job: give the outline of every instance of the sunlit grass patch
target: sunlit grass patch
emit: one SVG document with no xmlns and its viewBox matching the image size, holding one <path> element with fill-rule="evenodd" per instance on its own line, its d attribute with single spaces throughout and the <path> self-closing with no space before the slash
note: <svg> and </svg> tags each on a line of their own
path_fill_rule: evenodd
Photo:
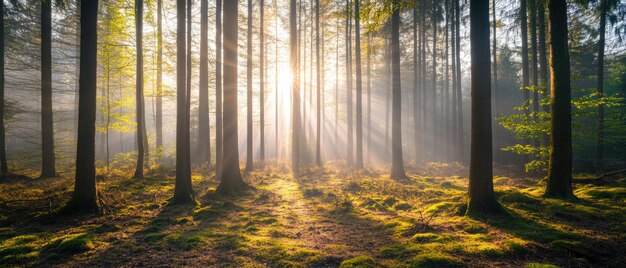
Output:
<svg viewBox="0 0 626 268">
<path fill-rule="evenodd" d="M 372 268 L 376 267 L 376 263 L 375 259 L 369 256 L 358 256 L 347 260 L 345 260 L 340 264 L 340 268 Z"/>
<path fill-rule="evenodd" d="M 420 267 L 432 267 L 449 268 L 466 267 L 466 265 L 459 259 L 455 257 L 442 253 L 424 253 L 417 256 L 407 262 L 408 266 L 417 268 Z"/>
</svg>

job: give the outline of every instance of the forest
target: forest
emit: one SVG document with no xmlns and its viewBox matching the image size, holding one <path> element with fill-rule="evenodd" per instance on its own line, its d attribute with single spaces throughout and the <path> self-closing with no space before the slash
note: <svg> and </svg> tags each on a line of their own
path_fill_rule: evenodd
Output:
<svg viewBox="0 0 626 268">
<path fill-rule="evenodd" d="M 624 267 L 626 263 L 626 0 L 66 0 L 1 0 L 0 5 L 0 247 L 0 267 L 542 267 Z"/>
</svg>

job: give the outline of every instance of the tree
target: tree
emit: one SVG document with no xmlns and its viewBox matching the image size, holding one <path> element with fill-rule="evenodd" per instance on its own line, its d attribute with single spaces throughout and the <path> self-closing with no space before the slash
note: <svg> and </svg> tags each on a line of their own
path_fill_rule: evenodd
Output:
<svg viewBox="0 0 626 268">
<path fill-rule="evenodd" d="M 548 178 L 545 196 L 566 198 L 573 196 L 572 183 L 572 160 L 571 127 L 571 100 L 570 67 L 568 43 L 567 13 L 562 11 L 567 10 L 567 5 L 565 0 L 549 0 L 548 4 L 548 8 L 550 63 L 550 71 L 552 75 L 550 86 L 551 128 L 549 162 L 548 167 Z"/>
<path fill-rule="evenodd" d="M 162 4 L 162 0 L 157 0 L 157 76 L 155 108 L 155 113 L 156 143 L 156 148 L 162 148 L 163 144 L 163 114 L 162 109 L 163 104 L 162 100 L 163 92 L 163 39 L 162 16 L 163 8 Z"/>
<path fill-rule="evenodd" d="M 51 7 L 52 5 L 50 0 L 43 0 L 41 3 L 41 87 L 41 117 L 42 139 L 42 164 L 41 177 L 56 177 L 54 146 L 53 110 L 52 105 L 52 54 L 51 50 L 52 34 Z"/>
<path fill-rule="evenodd" d="M 417 35 L 418 23 L 418 6 L 416 1 L 413 7 L 413 22 L 412 26 L 413 42 L 413 107 L 414 147 L 414 156 L 416 163 L 419 155 L 419 126 L 420 122 L 418 114 L 418 100 L 419 102 L 418 93 L 418 73 L 420 73 L 418 65 L 418 58 L 419 54 L 418 49 L 418 39 Z"/>
<path fill-rule="evenodd" d="M 482 214 L 497 214 L 502 213 L 503 209 L 496 200 L 493 189 L 492 158 L 491 96 L 490 45 L 489 30 L 489 2 L 482 0 L 470 0 L 470 28 L 471 50 L 471 148 L 468 200 L 467 215 Z"/>
<path fill-rule="evenodd" d="M 316 145 L 316 165 L 320 166 L 322 165 L 321 156 L 321 111 L 322 107 L 321 102 L 321 91 L 320 93 L 322 87 L 320 77 L 321 73 L 320 68 L 320 14 L 320 0 L 315 0 L 315 10 L 316 46 L 316 68 L 317 104 L 317 119 L 316 126 L 317 124 Z"/>
<path fill-rule="evenodd" d="M 260 0 L 260 40 L 260 100 L 260 162 L 259 164 L 261 168 L 264 168 L 265 162 L 265 59 L 266 55 L 265 48 L 265 32 L 264 25 L 265 27 L 264 14 L 264 0 Z"/>
<path fill-rule="evenodd" d="M 223 93 L 222 88 L 223 83 L 222 79 L 222 0 L 216 0 L 216 35 L 215 39 L 216 61 L 215 81 L 216 87 L 216 155 L 216 177 L 220 179 L 223 169 L 223 120 L 222 116 L 223 108 L 222 97 Z"/>
<path fill-rule="evenodd" d="M 520 9 L 521 31 L 521 36 L 522 46 L 521 50 L 522 66 L 522 87 L 525 89 L 529 86 L 530 82 L 529 75 L 528 50 L 528 41 L 527 10 L 527 0 L 521 0 Z M 530 97 L 529 90 L 523 90 L 524 97 L 524 101 L 529 101 Z M 526 116 L 530 115 L 528 108 L 525 112 Z"/>
<path fill-rule="evenodd" d="M 133 176 L 135 178 L 143 178 L 144 156 L 145 151 L 144 146 L 148 147 L 148 143 L 144 144 L 145 128 L 145 121 L 144 94 L 143 89 L 144 85 L 143 72 L 143 0 L 135 0 L 135 12 L 137 56 L 136 67 L 136 114 L 137 146 L 138 154 L 135 172 Z"/>
<path fill-rule="evenodd" d="M 604 96 L 604 59 L 605 47 L 606 25 L 608 9 L 608 0 L 600 0 L 600 19 L 599 32 L 597 64 L 597 88 L 600 99 Z M 601 102 L 598 107 L 597 137 L 597 171 L 602 172 L 604 168 L 603 166 L 604 156 L 604 106 Z"/>
<path fill-rule="evenodd" d="M 177 20 L 176 48 L 177 54 L 176 61 L 177 103 L 176 126 L 176 176 L 174 194 L 171 200 L 171 204 L 177 204 L 194 203 L 195 201 L 190 173 L 189 144 L 189 136 L 187 120 L 188 114 L 186 111 L 187 103 L 187 67 L 186 30 L 186 5 L 185 0 L 176 0 Z"/>
<path fill-rule="evenodd" d="M 199 91 L 198 142 L 197 162 L 209 164 L 211 163 L 210 135 L 209 114 L 209 99 L 208 93 L 209 89 L 208 68 L 208 0 L 200 0 L 200 16 L 201 20 L 200 31 L 200 44 Z"/>
<path fill-rule="evenodd" d="M 299 172 L 300 135 L 300 91 L 299 84 L 300 82 L 298 40 L 298 29 L 296 25 L 297 16 L 296 11 L 296 0 L 290 0 L 289 30 L 290 44 L 290 57 L 291 71 L 293 75 L 293 78 L 291 86 L 293 103 L 292 106 L 292 171 L 296 177 Z"/>
<path fill-rule="evenodd" d="M 539 112 L 539 91 L 537 89 L 539 85 L 538 74 L 539 74 L 538 65 L 538 57 L 537 24 L 537 7 L 536 0 L 530 0 L 528 8 L 530 11 L 530 18 L 531 48 L 531 63 L 532 67 L 531 71 L 532 75 L 532 86 L 536 89 L 532 92 L 532 107 L 535 114 Z M 533 140 L 535 146 L 539 147 L 539 142 L 538 138 Z M 532 117 L 536 117 L 536 114 Z"/>
<path fill-rule="evenodd" d="M 5 59 L 4 55 L 5 43 L 5 26 L 4 15 L 0 20 L 0 175 L 8 175 L 8 168 L 6 154 L 5 128 L 4 124 L 5 114 L 5 74 L 4 70 L 5 66 Z M 0 14 L 4 14 L 4 0 L 0 4 Z"/>
<path fill-rule="evenodd" d="M 67 211 L 92 211 L 98 209 L 98 196 L 96 186 L 95 151 L 95 136 L 97 80 L 97 56 L 98 0 L 83 1 L 80 6 L 80 67 L 79 90 L 79 110 L 75 181 L 72 197 L 66 207 Z"/>
<path fill-rule="evenodd" d="M 391 55 L 392 77 L 392 159 L 392 168 L 391 177 L 397 180 L 401 180 L 406 178 L 403 164 L 401 126 L 401 85 L 400 62 L 400 35 L 399 31 L 400 25 L 400 0 L 393 0 L 393 13 L 391 19 Z"/>
<path fill-rule="evenodd" d="M 355 167 L 359 169 L 363 169 L 363 152 L 362 145 L 363 141 L 362 118 L 362 75 L 361 60 L 360 17 L 360 0 L 355 0 L 355 9 L 354 13 L 355 19 L 355 38 L 356 72 L 356 160 Z"/>
<path fill-rule="evenodd" d="M 253 9 L 252 0 L 248 0 L 247 5 L 248 12 L 247 21 L 247 86 L 247 135 L 246 166 L 245 170 L 249 172 L 254 169 L 253 164 L 253 99 L 252 76 L 253 67 L 252 48 L 252 39 L 253 17 Z"/>
<path fill-rule="evenodd" d="M 223 27 L 223 51 L 224 75 L 223 79 L 224 87 L 224 108 L 223 112 L 224 128 L 223 142 L 224 148 L 223 171 L 220 182 L 216 190 L 217 193 L 224 195 L 231 195 L 250 188 L 242 179 L 239 166 L 238 131 L 237 123 L 238 119 L 237 90 L 237 77 L 238 69 L 237 59 L 238 47 L 237 43 L 238 31 L 238 0 L 224 1 L 223 8 Z"/>
<path fill-rule="evenodd" d="M 352 25 L 352 21 L 350 9 L 350 0 L 346 0 L 346 34 L 345 32 L 346 40 L 346 77 L 347 81 L 346 85 L 347 113 L 347 162 L 349 166 L 352 166 L 354 161 L 353 156 L 353 148 L 354 144 L 353 137 L 353 119 L 352 96 L 352 41 L 351 37 Z"/>
</svg>

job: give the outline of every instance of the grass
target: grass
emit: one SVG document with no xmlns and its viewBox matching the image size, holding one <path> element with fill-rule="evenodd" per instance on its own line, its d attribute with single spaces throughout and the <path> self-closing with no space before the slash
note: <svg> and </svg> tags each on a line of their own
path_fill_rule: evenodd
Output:
<svg viewBox="0 0 626 268">
<path fill-rule="evenodd" d="M 0 200 L 30 199 L 34 202 L 6 202 L 0 208 L 0 267 L 23 266 L 189 266 L 272 267 L 463 267 L 506 266 L 529 267 L 618 266 L 626 261 L 624 243 L 626 228 L 626 180 L 619 180 L 607 185 L 575 185 L 578 200 L 545 199 L 541 196 L 543 187 L 534 180 L 498 177 L 495 182 L 498 201 L 512 214 L 510 218 L 473 219 L 463 216 L 467 181 L 452 174 L 445 165 L 436 165 L 429 169 L 435 176 L 419 176 L 411 173 L 409 181 L 399 182 L 392 180 L 381 170 L 351 171 L 338 168 L 309 168 L 297 179 L 279 170 L 272 170 L 267 174 L 255 171 L 247 174 L 244 179 L 257 189 L 239 197 L 220 198 L 213 193 L 218 182 L 208 173 L 194 173 L 193 180 L 199 203 L 194 206 L 167 206 L 167 200 L 173 194 L 174 172 L 166 167 L 155 168 L 142 180 L 128 179 L 132 170 L 114 170 L 109 177 L 99 181 L 98 186 L 107 205 L 105 214 L 68 216 L 55 213 L 68 200 L 71 193 L 73 178 L 64 177 L 53 179 L 0 182 Z"/>
</svg>

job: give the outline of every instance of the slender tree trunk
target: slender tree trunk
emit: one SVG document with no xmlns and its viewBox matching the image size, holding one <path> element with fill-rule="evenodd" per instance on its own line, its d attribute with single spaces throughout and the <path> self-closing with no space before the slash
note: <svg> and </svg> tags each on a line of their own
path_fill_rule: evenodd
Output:
<svg viewBox="0 0 626 268">
<path fill-rule="evenodd" d="M 354 146 L 353 136 L 354 136 L 353 130 L 353 126 L 352 89 L 353 88 L 352 81 L 352 38 L 351 34 L 352 30 L 352 20 L 351 15 L 350 0 L 346 0 L 347 15 L 346 18 L 346 55 L 347 73 L 346 71 L 347 81 L 346 93 L 347 95 L 347 162 L 349 166 L 354 166 L 354 161 L 353 154 L 354 150 L 353 146 Z"/>
<path fill-rule="evenodd" d="M 297 178 L 299 172 L 300 140 L 300 132 L 301 128 L 300 123 L 300 79 L 298 43 L 298 29 L 296 23 L 297 18 L 296 9 L 296 0 L 290 0 L 289 27 L 290 35 L 290 56 L 291 70 L 294 75 L 291 86 L 293 99 L 292 110 L 292 171 Z"/>
<path fill-rule="evenodd" d="M 456 50 L 457 44 L 456 33 L 457 29 L 456 18 L 457 11 L 455 2 L 458 0 L 453 0 L 452 3 L 451 10 L 452 14 L 451 33 L 452 54 L 451 56 L 452 64 L 451 69 L 452 67 L 452 132 L 451 143 L 453 147 L 452 156 L 451 161 L 459 161 L 458 148 L 459 144 L 458 141 L 459 133 L 458 122 L 459 118 L 458 113 L 458 107 L 459 99 L 456 93 L 457 91 L 458 85 L 460 82 L 456 74 L 457 67 Z"/>
<path fill-rule="evenodd" d="M 433 32 L 432 53 L 432 78 L 433 86 L 432 90 L 433 96 L 432 101 L 433 109 L 432 107 L 433 135 L 433 144 L 432 142 L 433 150 L 433 160 L 438 160 L 440 155 L 439 152 L 440 141 L 438 134 L 439 126 L 437 118 L 437 53 L 437 0 L 434 0 L 432 8 L 432 20 L 431 20 Z"/>
<path fill-rule="evenodd" d="M 264 17 L 264 0 L 260 0 L 260 97 L 259 95 L 260 101 L 260 150 L 259 165 L 262 170 L 265 164 L 265 70 L 265 59 L 266 55 L 265 50 L 265 30 L 264 26 L 265 22 Z"/>
<path fill-rule="evenodd" d="M 192 66 L 193 63 L 192 58 L 192 22 L 193 18 L 192 11 L 192 0 L 187 0 L 187 16 L 186 49 L 187 54 L 186 63 L 186 91 L 185 95 L 186 99 L 186 103 L 184 107 L 184 116 L 185 114 L 184 122 L 185 126 L 184 131 L 185 142 L 186 166 L 187 177 L 191 178 L 191 148 L 190 129 L 191 125 L 190 120 L 191 98 L 191 91 L 193 71 Z M 188 191 L 193 193 L 192 183 L 188 183 Z"/>
<path fill-rule="evenodd" d="M 421 0 L 420 15 L 420 76 L 421 80 L 420 84 L 421 116 L 421 125 L 423 130 L 420 134 L 421 139 L 420 143 L 422 152 L 421 158 L 425 161 L 426 157 L 425 153 L 427 149 L 426 142 L 427 135 L 425 134 L 425 130 L 428 129 L 427 122 L 428 109 L 427 108 L 427 103 L 426 62 L 426 48 L 427 44 L 426 35 L 426 10 L 427 0 Z"/>
<path fill-rule="evenodd" d="M 54 145 L 53 114 L 52 99 L 52 63 L 51 42 L 52 40 L 51 1 L 41 1 L 41 82 L 42 86 L 41 97 L 41 101 L 42 157 L 42 163 L 41 178 L 56 176 L 55 162 Z"/>
<path fill-rule="evenodd" d="M 216 43 L 215 47 L 216 53 L 216 69 L 215 73 L 216 75 L 215 79 L 216 89 L 216 165 L 216 177 L 221 178 L 223 167 L 223 122 L 222 113 L 223 109 L 222 94 L 223 94 L 222 87 L 222 25 L 222 0 L 216 0 L 216 38 L 215 36 Z"/>
<path fill-rule="evenodd" d="M 545 97 L 549 95 L 548 89 L 549 85 L 548 63 L 546 50 L 547 52 L 546 43 L 546 17 L 545 19 L 546 1 L 548 0 L 538 0 L 537 11 L 538 24 L 539 32 L 539 42 L 538 46 L 539 50 L 539 56 L 540 86 L 542 90 L 540 94 Z M 542 135 L 542 143 L 545 147 L 549 145 L 549 139 L 548 135 Z M 549 106 L 543 104 L 543 111 L 547 113 L 549 112 Z"/>
<path fill-rule="evenodd" d="M 406 179 L 406 176 L 403 164 L 402 148 L 401 107 L 401 85 L 400 62 L 400 35 L 399 31 L 400 25 L 400 0 L 394 0 L 393 5 L 393 13 L 391 19 L 391 44 L 392 78 L 392 92 L 393 97 L 392 120 L 392 167 L 391 178 L 398 180 Z"/>
<path fill-rule="evenodd" d="M 335 66 L 335 122 L 334 127 L 335 131 L 334 140 L 335 147 L 334 149 L 335 155 L 336 160 L 339 158 L 339 154 L 338 150 L 339 146 L 339 138 L 338 134 L 339 124 L 339 35 L 341 23 L 340 24 L 339 16 L 337 16 L 336 23 L 336 36 L 335 53 L 336 51 Z"/>
<path fill-rule="evenodd" d="M 385 80 L 386 86 L 385 84 L 384 88 L 386 92 L 385 107 L 386 114 L 385 121 L 385 153 L 384 158 L 386 163 L 389 163 L 390 153 L 390 145 L 389 147 L 390 139 L 389 137 L 390 133 L 390 127 L 391 105 L 392 107 L 391 100 L 392 90 L 390 90 L 392 85 L 391 62 L 391 52 L 389 51 L 391 47 L 391 43 L 387 40 L 385 47 L 387 48 L 385 54 L 384 60 L 385 76 L 386 74 Z"/>
<path fill-rule="evenodd" d="M 317 101 L 317 119 L 316 126 L 317 124 L 316 145 L 316 159 L 315 161 L 317 166 L 322 166 L 321 155 L 321 111 L 322 107 L 321 98 L 321 77 L 320 54 L 320 16 L 320 0 L 315 0 L 315 10 L 316 48 L 316 71 Z"/>
<path fill-rule="evenodd" d="M 503 213 L 503 209 L 498 203 L 495 198 L 493 187 L 492 160 L 492 136 L 491 115 L 490 50 L 489 45 L 490 41 L 489 34 L 489 2 L 482 0 L 470 0 L 470 28 L 471 50 L 471 93 L 472 97 L 471 112 L 471 151 L 469 185 L 467 215 L 482 214 L 496 214 Z"/>
<path fill-rule="evenodd" d="M 200 0 L 200 43 L 199 90 L 198 94 L 199 98 L 198 119 L 198 134 L 197 157 L 196 162 L 202 164 L 211 164 L 210 153 L 210 136 L 209 113 L 209 99 L 208 58 L 208 0 Z"/>
<path fill-rule="evenodd" d="M 495 157 L 494 161 L 499 162 L 501 158 L 497 156 L 500 155 L 500 150 L 501 138 L 500 131 L 501 129 L 498 125 L 496 120 L 500 115 L 499 106 L 498 81 L 498 71 L 497 48 L 497 19 L 496 0 L 492 0 L 492 29 L 493 33 L 492 42 L 492 60 L 493 68 L 492 66 L 493 78 L 493 94 L 492 98 L 493 110 L 492 122 L 495 126 L 493 131 L 494 137 L 494 147 L 493 149 Z"/>
<path fill-rule="evenodd" d="M 450 160 L 451 139 L 450 124 L 450 79 L 450 75 L 449 52 L 450 48 L 449 44 L 450 38 L 449 39 L 450 19 L 450 0 L 446 0 L 445 3 L 445 53 L 445 74 L 444 101 L 441 102 L 444 107 L 445 114 L 445 118 L 443 121 L 445 126 L 444 129 L 445 135 L 443 135 L 445 140 L 444 145 L 444 159 L 446 162 Z"/>
<path fill-rule="evenodd" d="M 538 46 L 537 37 L 537 15 L 536 0 L 529 0 L 530 20 L 531 44 L 531 63 L 532 67 L 531 71 L 532 77 L 532 85 L 534 89 L 532 93 L 532 104 L 533 112 L 535 113 L 533 117 L 535 122 L 538 118 L 536 114 L 539 111 L 539 93 L 537 89 L 539 85 L 538 82 L 538 51 L 537 44 Z M 537 147 L 539 147 L 539 139 L 533 139 L 533 144 Z"/>
<path fill-rule="evenodd" d="M 363 152 L 362 145 L 363 141 L 362 118 L 362 75 L 361 60 L 360 17 L 360 0 L 355 0 L 355 9 L 354 13 L 355 17 L 355 43 L 356 49 L 355 53 L 356 57 L 356 158 L 355 167 L 359 169 L 363 169 Z"/>
<path fill-rule="evenodd" d="M 5 128 L 4 122 L 5 106 L 5 71 L 4 73 L 5 63 L 4 53 L 5 45 L 5 26 L 4 15 L 0 20 L 0 171 L 0 175 L 4 175 L 8 174 L 8 167 L 6 153 Z M 4 3 L 3 0 L 0 4 L 0 14 L 4 14 Z"/>
<path fill-rule="evenodd" d="M 224 154 L 223 171 L 220 183 L 217 188 L 216 192 L 223 195 L 230 195 L 250 188 L 242 179 L 239 166 L 238 131 L 238 127 L 237 81 L 238 66 L 237 62 L 238 54 L 238 47 L 237 43 L 238 35 L 238 0 L 230 0 L 224 2 L 224 32 L 223 54 L 224 70 L 224 109 L 223 113 L 224 119 L 224 134 L 223 138 L 224 146 Z"/>
<path fill-rule="evenodd" d="M 278 1 L 274 0 L 275 23 L 275 42 L 274 46 L 275 50 L 274 60 L 275 66 L 275 134 L 276 158 L 277 164 L 280 157 L 280 152 L 279 117 L 279 97 L 278 92 L 279 94 L 278 81 L 279 77 L 278 70 L 278 19 L 279 21 L 278 14 Z"/>
<path fill-rule="evenodd" d="M 144 82 L 143 77 L 143 0 L 135 0 L 135 12 L 137 57 L 136 64 L 136 120 L 137 128 L 136 132 L 137 142 L 137 160 L 135 172 L 133 178 L 143 179 L 143 175 L 145 146 L 144 141 L 144 126 L 145 122 L 144 112 L 145 112 L 143 96 L 144 96 L 143 91 Z"/>
<path fill-rule="evenodd" d="M 157 75 L 156 110 L 156 121 L 155 125 L 156 131 L 156 144 L 157 150 L 163 147 L 163 116 L 162 109 L 163 104 L 162 100 L 163 92 L 163 40 L 162 17 L 163 8 L 162 5 L 162 0 L 157 0 Z"/>
<path fill-rule="evenodd" d="M 550 68 L 552 76 L 551 89 L 551 119 L 550 154 L 548 168 L 548 178 L 545 196 L 554 197 L 573 197 L 572 182 L 571 105 L 570 64 L 569 58 L 567 13 L 562 11 L 567 10 L 567 5 L 565 0 L 549 0 L 548 8 L 550 59 Z"/>
<path fill-rule="evenodd" d="M 253 9 L 252 0 L 247 0 L 247 7 L 248 12 L 247 21 L 247 87 L 247 132 L 246 169 L 245 169 L 248 173 L 254 169 L 253 156 L 253 99 L 252 76 L 253 67 L 252 42 L 253 14 Z"/>
<path fill-rule="evenodd" d="M 195 203 L 194 195 L 190 173 L 189 150 L 189 132 L 187 132 L 188 126 L 186 122 L 187 93 L 188 71 L 192 71 L 188 67 L 187 59 L 186 36 L 186 0 L 176 0 L 177 20 L 176 48 L 177 54 L 176 60 L 177 86 L 176 141 L 176 176 L 174 194 L 171 200 L 171 204 Z"/>
<path fill-rule="evenodd" d="M 69 211 L 92 211 L 98 209 L 98 198 L 96 186 L 95 147 L 95 138 L 96 130 L 95 126 L 96 118 L 97 74 L 97 46 L 98 0 L 85 1 L 80 5 L 81 22 L 79 98 L 79 121 L 76 162 L 76 167 L 74 191 L 70 200 L 66 208 Z"/>
<path fill-rule="evenodd" d="M 607 8 L 607 0 L 600 0 L 600 20 L 598 49 L 597 81 L 598 98 L 604 97 L 604 64 L 605 44 Z M 600 173 L 604 170 L 604 123 L 605 119 L 604 112 L 604 106 L 602 102 L 598 106 L 597 138 L 597 172 Z"/>
<path fill-rule="evenodd" d="M 522 61 L 522 84 L 524 97 L 524 101 L 527 103 L 530 99 L 530 93 L 527 89 L 530 83 L 529 73 L 528 52 L 528 41 L 527 10 L 527 0 L 521 0 L 520 8 L 520 12 L 522 43 L 521 55 Z M 526 116 L 530 116 L 530 107 L 524 110 Z M 528 143 L 528 139 L 524 139 L 524 144 Z"/>
<path fill-rule="evenodd" d="M 412 26 L 413 36 L 413 120 L 414 134 L 413 132 L 414 140 L 414 160 L 417 162 L 419 155 L 419 129 L 418 106 L 418 71 L 418 51 L 417 24 L 418 16 L 417 3 L 413 8 L 413 22 Z"/>
<path fill-rule="evenodd" d="M 367 60 L 366 58 L 367 64 L 367 105 L 367 161 L 370 166 L 371 164 L 371 156 L 372 152 L 371 147 L 372 143 L 371 130 L 371 112 L 372 108 L 371 103 L 371 55 L 372 51 L 371 47 L 372 47 L 371 33 L 368 33 L 367 36 Z"/>
</svg>

